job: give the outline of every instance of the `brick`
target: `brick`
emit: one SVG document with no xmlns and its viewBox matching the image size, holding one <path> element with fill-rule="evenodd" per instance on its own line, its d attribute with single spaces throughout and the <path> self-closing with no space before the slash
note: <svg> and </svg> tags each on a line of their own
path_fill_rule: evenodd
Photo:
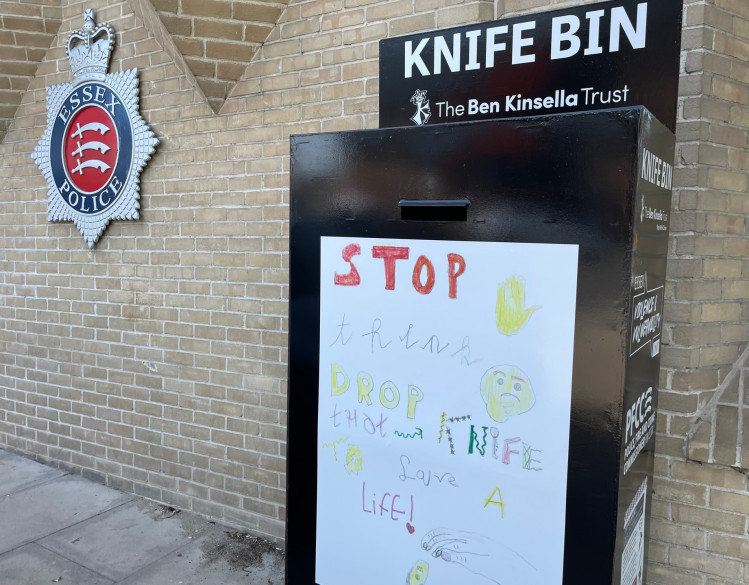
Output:
<svg viewBox="0 0 749 585">
<path fill-rule="evenodd" d="M 734 363 L 738 356 L 738 347 L 730 345 L 723 345 L 715 347 L 703 347 L 699 348 L 699 358 L 698 362 L 700 367 L 706 367 L 718 365 L 729 365 Z"/>
<path fill-rule="evenodd" d="M 683 546 L 699 550 L 700 549 L 705 549 L 706 536 L 703 530 L 678 525 L 671 522 L 660 520 L 651 520 L 650 537 L 651 539 L 672 545 Z"/>
<path fill-rule="evenodd" d="M 334 33 L 323 34 L 319 34 L 312 37 L 304 37 L 301 41 L 301 49 L 302 53 L 306 53 L 310 51 L 316 51 L 333 47 L 341 46 L 343 35 L 339 32 L 332 32 Z"/>
<path fill-rule="evenodd" d="M 385 23 L 378 23 L 374 24 L 361 26 L 343 31 L 343 43 L 346 45 L 363 43 L 386 38 L 388 33 L 388 25 Z M 394 34 L 403 34 L 394 32 L 408 27 L 405 22 L 397 26 L 396 23 L 409 19 L 401 19 L 401 21 L 392 21 L 390 25 Z M 434 22 L 433 15 L 426 20 Z"/>
<path fill-rule="evenodd" d="M 717 534 L 708 534 L 708 550 L 713 551 L 726 556 L 741 559 L 749 558 L 749 541 L 744 538 L 738 538 Z"/>
<path fill-rule="evenodd" d="M 743 493 L 735 493 L 723 491 L 716 489 L 712 489 L 710 493 L 710 507 L 731 512 L 746 513 L 749 508 L 749 494 Z"/>
<path fill-rule="evenodd" d="M 693 372 L 675 372 L 672 380 L 671 387 L 674 390 L 690 390 L 711 389 L 716 387 L 719 381 L 716 370 L 704 370 Z"/>
<path fill-rule="evenodd" d="M 744 192 L 747 190 L 747 175 L 718 169 L 709 169 L 708 174 L 708 185 L 712 188 L 722 190 Z"/>
<path fill-rule="evenodd" d="M 321 56 L 318 52 L 295 57 L 287 57 L 282 60 L 281 69 L 283 73 L 287 73 L 293 71 L 316 68 L 320 66 Z M 331 63 L 322 63 L 325 65 L 329 65 Z"/>
<path fill-rule="evenodd" d="M 234 23 L 227 21 L 216 21 L 200 19 L 193 19 L 193 26 L 194 34 L 199 37 L 238 41 L 243 40 L 244 33 L 244 29 L 243 25 Z"/>
<path fill-rule="evenodd" d="M 725 578 L 733 579 L 737 580 L 741 578 L 742 570 L 742 562 L 707 555 L 701 552 L 687 549 L 672 547 L 670 552 L 669 559 L 670 563 L 678 567 L 686 569 L 696 570 Z"/>
<path fill-rule="evenodd" d="M 281 38 L 288 39 L 299 37 L 316 33 L 321 30 L 321 25 L 319 19 L 312 18 L 301 21 L 293 22 L 281 25 Z M 330 30 L 323 27 L 322 30 Z"/>
<path fill-rule="evenodd" d="M 322 65 L 327 66 L 353 62 L 362 60 L 364 57 L 364 50 L 362 46 L 356 46 L 326 51 L 322 54 Z"/>
<path fill-rule="evenodd" d="M 233 10 L 232 17 L 236 19 L 249 21 L 275 24 L 280 16 L 283 10 L 280 6 L 275 6 L 265 3 L 237 2 L 232 2 Z"/>
<path fill-rule="evenodd" d="M 327 15 L 322 18 L 321 25 L 321 31 L 337 30 L 363 24 L 365 21 L 365 10 L 345 10 L 343 11 Z"/>
<path fill-rule="evenodd" d="M 37 18 L 30 18 L 7 16 L 3 16 L 3 22 L 4 28 L 8 30 L 38 32 L 44 32 L 44 20 Z"/>
<path fill-rule="evenodd" d="M 485 2 L 473 2 L 466 6 L 459 6 L 444 8 L 437 11 L 437 28 L 443 28 L 471 24 L 478 22 L 486 22 L 494 19 L 494 7 L 491 3 Z"/>
<path fill-rule="evenodd" d="M 269 34 L 273 29 L 271 25 L 255 24 L 246 24 L 244 27 L 244 40 L 253 43 L 261 43 L 267 39 Z"/>
<path fill-rule="evenodd" d="M 740 312 L 741 308 L 738 303 L 726 302 L 721 303 L 705 303 L 702 307 L 702 317 L 704 322 L 736 321 L 740 319 Z"/>
<path fill-rule="evenodd" d="M 744 519 L 739 515 L 722 512 L 678 504 L 673 505 L 674 520 L 679 523 L 711 530 L 716 530 L 725 533 L 743 534 L 743 529 Z"/>
</svg>

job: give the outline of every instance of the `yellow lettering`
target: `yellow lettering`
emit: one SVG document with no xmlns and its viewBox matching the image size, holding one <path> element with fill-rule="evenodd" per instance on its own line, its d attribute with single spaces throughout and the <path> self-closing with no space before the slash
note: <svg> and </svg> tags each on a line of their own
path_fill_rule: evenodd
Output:
<svg viewBox="0 0 749 585">
<path fill-rule="evenodd" d="M 413 385 L 408 385 L 408 392 L 407 417 L 411 419 L 415 419 L 415 412 L 416 404 L 423 399 L 423 394 L 421 390 L 417 387 Z"/>
<path fill-rule="evenodd" d="M 373 379 L 367 372 L 360 372 L 357 377 L 358 393 L 358 399 L 359 403 L 366 401 L 367 405 L 371 405 L 371 401 L 370 394 L 373 388 Z"/>
<path fill-rule="evenodd" d="M 349 378 L 344 369 L 336 364 L 332 364 L 331 371 L 331 387 L 332 395 L 335 396 L 342 394 L 349 388 Z"/>
<path fill-rule="evenodd" d="M 502 517 L 504 516 L 505 509 L 501 491 L 499 487 L 495 487 L 488 498 L 485 501 L 484 507 L 486 508 L 489 504 L 500 506 Z M 498 501 L 494 499 L 495 493 L 498 497 Z"/>
<path fill-rule="evenodd" d="M 383 383 L 380 389 L 380 401 L 383 406 L 389 409 L 394 409 L 399 403 L 400 397 L 398 388 L 390 381 Z M 388 389 L 393 396 L 388 400 L 387 394 Z"/>
</svg>

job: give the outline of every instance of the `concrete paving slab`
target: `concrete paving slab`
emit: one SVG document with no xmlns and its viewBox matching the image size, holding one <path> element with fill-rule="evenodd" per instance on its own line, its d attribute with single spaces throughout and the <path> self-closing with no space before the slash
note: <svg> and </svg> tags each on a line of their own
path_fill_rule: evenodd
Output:
<svg viewBox="0 0 749 585">
<path fill-rule="evenodd" d="M 53 533 L 132 500 L 132 496 L 87 480 L 77 476 L 65 475 L 52 481 L 0 498 L 0 554 Z"/>
<path fill-rule="evenodd" d="M 112 581 L 50 551 L 35 543 L 30 543 L 0 556 L 0 582 L 4 585 L 49 585 L 54 582 L 63 585 L 112 585 Z"/>
<path fill-rule="evenodd" d="M 218 528 L 193 543 L 174 552 L 117 585 L 284 585 L 284 559 L 282 553 L 269 543 L 245 534 L 231 532 L 224 528 Z"/>
<path fill-rule="evenodd" d="M 0 496 L 5 496 L 22 490 L 36 484 L 40 484 L 46 481 L 65 475 L 63 471 L 45 465 L 15 454 L 6 452 L 0 452 L 0 488 Z"/>
<path fill-rule="evenodd" d="M 274 544 L 204 519 L 196 515 L 117 491 L 74 475 L 57 475 L 59 471 L 0 449 L 0 585 L 115 585 L 282 585 L 284 578 L 284 555 Z M 9 489 L 10 495 L 2 496 L 2 485 Z M 3 475 L 3 470 L 15 469 Z"/>
<path fill-rule="evenodd" d="M 194 516 L 175 514 L 176 510 L 150 501 L 134 501 L 40 540 L 40 544 L 47 548 L 115 581 L 119 581 L 193 541 L 213 528 L 213 524 Z"/>
</svg>

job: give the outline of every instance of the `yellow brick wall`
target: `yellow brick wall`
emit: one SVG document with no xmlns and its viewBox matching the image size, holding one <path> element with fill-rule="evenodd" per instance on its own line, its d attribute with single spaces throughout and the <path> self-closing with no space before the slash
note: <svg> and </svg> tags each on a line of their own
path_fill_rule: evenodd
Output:
<svg viewBox="0 0 749 585">
<path fill-rule="evenodd" d="M 569 5 L 545 0 L 456 1 L 452 0 L 291 0 L 221 104 L 208 97 L 178 35 L 170 34 L 165 2 L 135 0 L 74 2 L 61 0 L 62 25 L 22 99 L 0 149 L 0 444 L 183 509 L 190 509 L 277 540 L 283 537 L 284 519 L 288 265 L 288 136 L 295 133 L 374 128 L 378 122 L 378 41 L 382 38 Z M 747 470 L 686 457 L 686 437 L 749 341 L 749 241 L 747 237 L 749 88 L 749 4 L 744 0 L 686 1 L 681 72 L 677 158 L 658 426 L 650 573 L 650 584 L 749 584 Z M 113 222 L 90 252 L 73 224 L 47 222 L 46 183 L 29 156 L 46 125 L 45 86 L 71 80 L 64 47 L 68 32 L 79 27 L 84 7 L 97 8 L 97 20 L 108 20 L 119 33 L 110 71 L 139 67 L 141 112 L 162 143 L 141 177 L 141 219 Z"/>
<path fill-rule="evenodd" d="M 30 81 L 35 75 L 38 64 L 44 57 L 60 25 L 60 11 L 59 0 L 3 0 L 0 10 L 0 140 L 1 143 L 19 104 L 27 89 Z"/>
</svg>

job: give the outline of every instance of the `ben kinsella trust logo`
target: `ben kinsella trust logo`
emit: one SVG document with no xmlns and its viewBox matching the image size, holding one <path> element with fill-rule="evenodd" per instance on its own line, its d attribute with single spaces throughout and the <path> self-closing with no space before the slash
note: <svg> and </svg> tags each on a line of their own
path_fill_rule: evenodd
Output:
<svg viewBox="0 0 749 585">
<path fill-rule="evenodd" d="M 417 89 L 411 99 L 411 103 L 416 106 L 417 110 L 415 114 L 410 119 L 417 125 L 423 125 L 427 123 L 431 116 L 430 104 L 426 98 L 427 90 L 421 90 Z"/>
<path fill-rule="evenodd" d="M 87 9 L 84 14 L 84 29 L 70 33 L 66 50 L 73 74 L 73 82 L 47 87 L 47 126 L 32 156 L 48 182 L 48 221 L 73 221 L 91 249 L 111 220 L 134 220 L 139 218 L 139 176 L 147 161 L 154 152 L 158 140 L 138 112 L 138 82 L 137 69 L 107 74 L 110 56 L 114 45 L 114 31 L 108 23 L 96 25 L 93 10 Z"/>
</svg>

